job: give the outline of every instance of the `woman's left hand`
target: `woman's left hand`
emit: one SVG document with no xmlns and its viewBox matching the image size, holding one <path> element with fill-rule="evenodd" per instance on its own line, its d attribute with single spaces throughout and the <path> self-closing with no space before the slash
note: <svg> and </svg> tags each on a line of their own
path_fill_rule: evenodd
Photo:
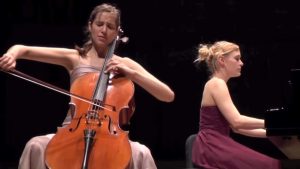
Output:
<svg viewBox="0 0 300 169">
<path fill-rule="evenodd" d="M 132 76 L 135 72 L 135 70 L 134 70 L 126 64 L 126 62 L 122 59 L 124 58 L 118 57 L 115 57 L 111 58 L 108 62 L 106 66 L 106 72 L 108 72 L 112 73 L 116 75 L 121 74 L 129 78 L 133 77 Z"/>
</svg>

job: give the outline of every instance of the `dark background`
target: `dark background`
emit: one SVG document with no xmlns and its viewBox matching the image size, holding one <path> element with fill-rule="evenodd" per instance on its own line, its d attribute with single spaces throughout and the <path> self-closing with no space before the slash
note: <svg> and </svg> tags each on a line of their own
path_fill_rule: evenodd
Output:
<svg viewBox="0 0 300 169">
<path fill-rule="evenodd" d="M 172 0 L 167 1 L 149 0 L 128 1 L 62 0 L 13 0 L 0 2 L 0 51 L 3 55 L 9 47 L 15 44 L 42 46 L 68 47 L 73 48 L 75 44 L 81 45 L 84 39 L 83 30 L 90 12 L 94 6 L 103 2 L 115 3 L 122 10 L 122 26 L 125 33 L 130 39 L 128 44 L 119 46 L 118 53 L 136 60 L 152 73 L 171 87 L 176 95 L 175 101 L 171 103 L 160 102 L 136 85 L 135 99 L 137 106 L 135 113 L 131 120 L 130 136 L 132 140 L 138 141 L 148 146 L 157 161 L 171 161 L 184 160 L 184 147 L 186 139 L 189 135 L 198 132 L 199 108 L 203 86 L 207 78 L 204 68 L 197 66 L 193 63 L 197 54 L 198 43 L 209 43 L 218 40 L 226 40 L 234 42 L 240 45 L 244 64 L 242 76 L 229 82 L 230 88 L 234 102 L 242 114 L 263 118 L 266 109 L 285 106 L 287 95 L 287 85 L 290 78 L 289 70 L 293 68 L 300 68 L 299 49 L 300 23 L 298 17 L 300 13 L 295 1 L 261 1 L 255 0 L 249 1 L 227 0 L 218 1 L 214 0 Z M 68 97 L 4 73 L 0 71 L 0 130 L 1 136 L 0 149 L 1 165 L 17 162 L 26 143 L 33 136 L 56 132 L 56 127 L 60 125 L 68 108 Z M 17 69 L 52 84 L 65 89 L 69 88 L 68 74 L 62 67 L 29 61 L 19 60 Z M 238 141 L 259 151 L 275 157 L 283 157 L 267 139 L 257 139 L 234 135 L 232 136 Z"/>
</svg>

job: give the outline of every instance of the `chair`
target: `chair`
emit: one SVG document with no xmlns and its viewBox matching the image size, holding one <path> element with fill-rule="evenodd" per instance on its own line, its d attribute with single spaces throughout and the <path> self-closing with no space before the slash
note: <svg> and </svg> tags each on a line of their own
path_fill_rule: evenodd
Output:
<svg viewBox="0 0 300 169">
<path fill-rule="evenodd" d="M 199 169 L 197 168 L 196 168 L 192 161 L 192 149 L 194 141 L 197 135 L 198 134 L 193 134 L 191 135 L 186 139 L 185 148 L 186 165 L 186 168 L 189 169 Z"/>
</svg>

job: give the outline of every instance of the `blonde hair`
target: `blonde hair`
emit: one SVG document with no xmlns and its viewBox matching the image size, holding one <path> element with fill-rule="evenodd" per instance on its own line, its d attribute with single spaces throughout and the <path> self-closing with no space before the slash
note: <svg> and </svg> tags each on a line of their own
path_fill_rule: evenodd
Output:
<svg viewBox="0 0 300 169">
<path fill-rule="evenodd" d="M 211 73 L 214 73 L 218 68 L 217 64 L 216 63 L 217 59 L 221 56 L 225 56 L 233 51 L 239 50 L 239 46 L 236 44 L 231 42 L 225 41 L 218 41 L 212 44 L 200 44 L 198 50 L 198 58 L 194 61 L 200 62 L 205 61 Z"/>
</svg>

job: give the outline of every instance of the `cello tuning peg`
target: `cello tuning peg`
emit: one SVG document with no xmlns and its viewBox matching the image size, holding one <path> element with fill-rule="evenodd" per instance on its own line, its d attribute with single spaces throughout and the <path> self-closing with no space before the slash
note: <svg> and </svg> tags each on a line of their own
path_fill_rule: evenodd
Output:
<svg viewBox="0 0 300 169">
<path fill-rule="evenodd" d="M 129 38 L 127 37 L 123 37 L 119 39 L 124 43 L 127 43 L 129 40 Z"/>
<path fill-rule="evenodd" d="M 121 38 L 119 37 L 123 36 L 124 32 L 122 28 L 120 26 L 119 30 L 119 34 L 118 39 L 119 40 L 123 43 L 127 43 L 129 39 L 129 38 L 125 36 Z"/>
</svg>

